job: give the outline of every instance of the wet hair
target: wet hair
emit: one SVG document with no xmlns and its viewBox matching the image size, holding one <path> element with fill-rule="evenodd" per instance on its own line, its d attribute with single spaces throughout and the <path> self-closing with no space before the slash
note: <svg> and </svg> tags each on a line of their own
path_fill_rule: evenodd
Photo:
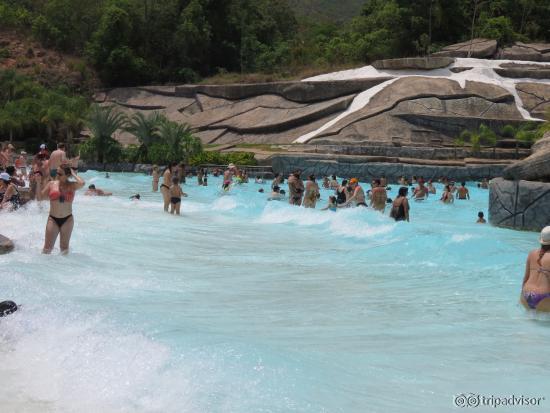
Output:
<svg viewBox="0 0 550 413">
<path fill-rule="evenodd" d="M 387 198 L 386 203 L 388 204 L 390 204 L 394 201 L 390 198 Z"/>
<path fill-rule="evenodd" d="M 96 188 L 94 184 L 90 184 L 92 185 L 89 185 L 88 189 L 96 189 Z"/>
<path fill-rule="evenodd" d="M 60 149 L 65 149 L 65 144 L 62 142 L 61 142 L 57 144 L 57 148 Z"/>
<path fill-rule="evenodd" d="M 379 179 L 374 179 L 373 181 L 376 185 L 380 186 L 381 184 L 381 180 Z"/>
<path fill-rule="evenodd" d="M 130 195 L 130 199 L 135 199 L 140 200 L 141 197 L 139 193 L 131 196 Z"/>
<path fill-rule="evenodd" d="M 262 188 L 261 188 L 257 191 L 260 193 L 264 193 L 264 189 Z"/>
<path fill-rule="evenodd" d="M 550 245 L 541 245 L 541 246 L 538 259 L 537 262 L 540 267 L 541 265 L 541 261 L 546 252 L 550 251 Z"/>
<path fill-rule="evenodd" d="M 445 185 L 445 190 L 446 190 L 450 192 L 451 190 L 450 185 Z"/>
<path fill-rule="evenodd" d="M 347 185 L 348 181 L 349 180 L 344 179 L 342 182 L 342 186 L 346 187 L 345 186 Z"/>
<path fill-rule="evenodd" d="M 336 175 L 332 174 L 334 175 L 331 176 L 333 180 L 336 180 Z"/>
<path fill-rule="evenodd" d="M 70 167 L 66 166 L 60 166 L 59 168 L 63 170 L 63 172 L 67 177 L 67 178 L 72 175 L 72 169 Z"/>
<path fill-rule="evenodd" d="M 14 176 L 15 174 L 15 167 L 10 165 L 5 168 L 5 172 L 9 174 L 10 176 Z"/>
<path fill-rule="evenodd" d="M 17 311 L 18 307 L 16 303 L 12 301 L 2 301 L 4 302 L 0 302 L 0 317 L 3 317 L 13 313 Z"/>
<path fill-rule="evenodd" d="M 281 188 L 277 185 L 276 185 L 272 187 L 273 191 L 278 192 L 280 189 Z"/>
<path fill-rule="evenodd" d="M 168 170 L 170 170 L 178 165 L 177 162 L 170 162 L 166 167 L 163 172 L 163 174 Z"/>
<path fill-rule="evenodd" d="M 405 197 L 407 196 L 408 192 L 408 188 L 406 187 L 400 187 L 398 192 L 398 196 Z"/>
<path fill-rule="evenodd" d="M 311 181 L 315 181 L 315 176 L 313 175 L 311 175 L 307 178 Z"/>
<path fill-rule="evenodd" d="M 286 193 L 286 191 L 285 190 L 281 190 L 278 192 L 282 195 L 285 195 Z"/>
<path fill-rule="evenodd" d="M 336 203 L 337 201 L 337 200 L 336 196 L 329 196 L 329 199 L 331 203 Z"/>
<path fill-rule="evenodd" d="M 461 185 L 464 186 L 467 184 L 465 182 L 461 182 Z"/>
<path fill-rule="evenodd" d="M 176 176 L 172 177 L 172 178 L 171 182 L 176 185 L 179 184 L 179 178 Z"/>
<path fill-rule="evenodd" d="M 481 210 L 479 213 L 478 211 L 478 216 L 479 218 L 483 218 L 484 216 L 484 214 Z"/>
</svg>

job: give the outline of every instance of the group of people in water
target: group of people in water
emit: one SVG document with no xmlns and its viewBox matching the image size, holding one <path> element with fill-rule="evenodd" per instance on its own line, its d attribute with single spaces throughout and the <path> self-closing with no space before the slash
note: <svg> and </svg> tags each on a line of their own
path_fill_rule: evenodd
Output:
<svg viewBox="0 0 550 413">
<path fill-rule="evenodd" d="M 79 158 L 70 159 L 66 156 L 64 145 L 60 144 L 50 155 L 45 146 L 41 147 L 28 170 L 24 151 L 12 163 L 14 147 L 9 145 L 0 151 L 0 210 L 16 210 L 21 204 L 19 189 L 29 183 L 32 200 L 49 200 L 49 209 L 42 252 L 46 254 L 51 253 L 59 236 L 61 254 L 68 253 L 74 222 L 72 207 L 76 192 L 85 186 L 84 180 L 77 174 L 75 164 Z M 383 213 L 390 204 L 390 216 L 397 221 L 410 221 L 410 201 L 420 202 L 438 193 L 432 180 L 425 181 L 423 177 L 400 178 L 397 197 L 393 200 L 388 197 L 389 186 L 385 176 L 370 181 L 370 188 L 365 192 L 357 178 L 345 179 L 340 182 L 334 175 L 322 179 L 322 188 L 334 191 L 334 195 L 329 196 L 327 204 L 322 210 L 336 211 L 340 208 L 355 207 L 371 208 Z M 545 227 L 540 234 L 540 248 L 531 252 L 527 260 L 520 301 L 526 308 L 550 312 L 550 253 L 550 227 Z M 185 166 L 174 162 L 169 164 L 161 173 L 158 167 L 153 168 L 152 191 L 162 193 L 164 211 L 180 215 L 182 198 L 187 197 L 180 185 L 185 182 L 186 176 Z M 320 187 L 314 175 L 309 175 L 304 183 L 299 170 L 290 174 L 287 180 L 289 204 L 314 209 L 321 197 Z M 460 200 L 470 200 L 470 193 L 464 182 L 457 185 L 443 176 L 439 181 L 445 186 L 440 201 L 447 204 Z M 216 169 L 212 173 L 217 176 L 223 174 L 222 192 L 230 191 L 233 186 L 248 182 L 248 175 L 232 163 L 224 170 Z M 286 200 L 286 191 L 282 189 L 284 178 L 282 174 L 277 174 L 271 184 L 271 192 L 267 200 Z M 196 173 L 198 186 L 208 186 L 208 170 L 201 168 Z M 98 196 L 108 196 L 113 194 L 90 184 L 85 195 Z M 6 314 L 17 309 L 15 303 L 5 301 Z M 477 223 L 486 224 L 483 212 L 479 212 Z M 485 178 L 477 185 L 481 188 L 488 188 L 488 182 Z M 262 178 L 256 176 L 255 183 L 264 183 Z M 130 198 L 139 200 L 141 195 L 137 194 Z M 409 187 L 413 188 L 409 197 Z"/>
</svg>

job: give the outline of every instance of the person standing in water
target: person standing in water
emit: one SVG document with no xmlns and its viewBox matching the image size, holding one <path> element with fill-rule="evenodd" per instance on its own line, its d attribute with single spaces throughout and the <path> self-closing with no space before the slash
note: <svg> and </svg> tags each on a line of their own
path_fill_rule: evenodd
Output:
<svg viewBox="0 0 550 413">
<path fill-rule="evenodd" d="M 479 213 L 478 211 L 478 221 L 477 219 L 476 223 L 481 224 L 485 224 L 486 222 L 486 220 L 484 218 L 484 214 L 481 210 Z"/>
<path fill-rule="evenodd" d="M 465 184 L 466 186 L 465 182 L 462 182 L 460 187 L 457 190 L 457 196 L 459 200 L 463 200 L 470 199 L 469 191 L 466 187 Z"/>
<path fill-rule="evenodd" d="M 289 204 L 294 205 L 300 206 L 302 204 L 302 200 L 304 193 L 304 186 L 303 182 L 301 178 L 301 171 L 297 170 L 290 175 L 288 179 L 289 195 Z"/>
<path fill-rule="evenodd" d="M 318 185 L 316 182 L 314 175 L 310 175 L 306 183 L 305 188 L 305 192 L 304 196 L 303 205 L 306 208 L 315 208 L 318 199 L 320 194 Z"/>
<path fill-rule="evenodd" d="M 415 201 L 421 201 L 425 200 L 428 196 L 429 191 L 427 187 L 424 185 L 424 181 L 419 179 L 417 187 L 415 188 L 413 192 L 413 196 Z"/>
<path fill-rule="evenodd" d="M 55 180 L 57 169 L 62 165 L 71 164 L 75 161 L 78 161 L 79 157 L 74 158 L 69 160 L 66 155 L 66 148 L 64 143 L 58 143 L 57 149 L 52 152 L 49 159 L 50 177 Z"/>
<path fill-rule="evenodd" d="M 350 184 L 352 192 L 351 195 L 341 207 L 349 206 L 352 202 L 355 203 L 355 206 L 360 206 L 367 207 L 365 199 L 365 195 L 364 191 L 360 185 L 357 178 L 350 179 Z"/>
<path fill-rule="evenodd" d="M 172 179 L 172 184 L 170 188 L 170 214 L 180 215 L 181 199 L 183 197 L 187 197 L 187 194 L 183 192 L 179 184 L 179 179 L 176 175 Z"/>
<path fill-rule="evenodd" d="M 450 185 L 446 185 L 444 191 L 440 200 L 444 203 L 449 204 L 454 202 L 454 198 Z"/>
<path fill-rule="evenodd" d="M 233 182 L 233 178 L 234 176 L 239 174 L 239 170 L 233 163 L 229 163 L 228 167 L 224 173 L 223 188 L 226 192 L 227 191 L 229 190 Z"/>
<path fill-rule="evenodd" d="M 50 255 L 59 234 L 60 237 L 60 249 L 62 254 L 67 254 L 69 250 L 69 244 L 74 224 L 74 219 L 72 213 L 72 206 L 76 191 L 83 187 L 85 183 L 75 172 L 71 167 L 59 167 L 56 172 L 57 180 L 48 182 L 42 190 L 42 199 L 49 198 L 50 202 L 50 210 L 46 226 L 44 247 L 42 252 Z M 69 177 L 73 177 L 75 182 L 69 181 Z"/>
<path fill-rule="evenodd" d="M 550 312 L 550 254 L 546 254 L 550 251 L 550 225 L 542 229 L 539 240 L 540 248 L 530 252 L 527 258 L 525 273 L 522 284 L 522 291 L 520 301 L 526 308 L 539 311 Z"/>
<path fill-rule="evenodd" d="M 152 172 L 152 190 L 153 192 L 157 192 L 158 190 L 159 178 L 160 180 L 159 168 L 157 165 L 153 165 Z"/>
<path fill-rule="evenodd" d="M 385 185 L 382 184 L 381 179 L 375 179 L 373 182 L 373 188 L 371 192 L 371 199 L 370 206 L 374 209 L 383 213 L 384 213 L 386 205 L 387 197 L 387 193 Z"/>
<path fill-rule="evenodd" d="M 409 216 L 410 207 L 408 201 L 407 197 L 408 193 L 408 187 L 401 187 L 398 192 L 398 195 L 392 204 L 392 209 L 390 213 L 390 217 L 397 221 L 410 221 Z"/>
<path fill-rule="evenodd" d="M 163 173 L 162 176 L 163 181 L 160 187 L 160 190 L 163 197 L 164 207 L 164 211 L 167 212 L 170 204 L 170 188 L 177 164 L 176 162 L 171 162 L 166 168 Z"/>
</svg>

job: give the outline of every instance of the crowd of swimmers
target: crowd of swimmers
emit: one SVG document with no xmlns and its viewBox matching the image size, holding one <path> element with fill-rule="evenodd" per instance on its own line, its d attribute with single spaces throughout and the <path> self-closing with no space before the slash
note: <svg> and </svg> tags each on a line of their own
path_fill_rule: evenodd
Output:
<svg viewBox="0 0 550 413">
<path fill-rule="evenodd" d="M 72 205 L 77 191 L 85 186 L 85 182 L 76 172 L 78 157 L 70 159 L 65 152 L 65 147 L 61 142 L 51 155 L 43 144 L 29 166 L 27 164 L 27 154 L 23 151 L 17 156 L 13 145 L 9 144 L 0 150 L 0 210 L 11 211 L 21 207 L 20 188 L 29 185 L 32 200 L 49 200 L 49 212 L 46 224 L 43 253 L 50 254 L 59 236 L 61 254 L 67 254 L 74 223 Z M 410 179 L 403 177 L 398 178 L 398 196 L 393 200 L 388 197 L 389 186 L 385 176 L 371 180 L 369 189 L 365 191 L 356 177 L 340 181 L 334 176 L 322 178 L 321 186 L 325 189 L 334 191 L 323 210 L 335 211 L 347 207 L 369 208 L 382 213 L 390 206 L 390 217 L 397 221 L 410 221 L 410 201 L 421 202 L 432 196 L 438 196 L 434 181 L 414 176 Z M 527 308 L 550 312 L 550 253 L 550 227 L 545 227 L 540 234 L 540 248 L 533 251 L 528 256 L 520 301 Z M 152 173 L 152 191 L 162 193 L 164 211 L 174 214 L 180 214 L 182 198 L 187 197 L 180 185 L 186 181 L 185 164 L 173 162 L 160 173 L 159 167 L 154 167 Z M 288 175 L 287 182 L 289 204 L 306 208 L 315 208 L 321 197 L 319 185 L 314 175 L 309 175 L 306 180 L 302 180 L 302 172 L 298 170 Z M 227 192 L 237 185 L 249 182 L 249 174 L 230 163 L 225 170 L 217 168 L 209 172 L 216 176 L 223 176 L 222 191 Z M 470 200 L 470 193 L 464 182 L 458 184 L 442 176 L 438 181 L 444 187 L 440 202 L 448 204 L 457 200 Z M 287 194 L 283 187 L 285 179 L 282 174 L 277 174 L 271 184 L 271 191 L 267 199 L 271 201 L 287 200 Z M 208 186 L 208 170 L 201 168 L 196 171 L 197 185 Z M 85 194 L 93 196 L 109 196 L 113 194 L 90 184 Z M 1 303 L 2 316 L 17 310 L 17 305 L 10 301 Z M 484 179 L 477 184 L 479 188 L 488 189 L 488 181 Z M 479 212 L 477 223 L 486 224 L 483 212 Z M 263 177 L 255 176 L 254 183 L 264 184 Z M 141 195 L 135 194 L 130 199 L 139 200 Z"/>
</svg>

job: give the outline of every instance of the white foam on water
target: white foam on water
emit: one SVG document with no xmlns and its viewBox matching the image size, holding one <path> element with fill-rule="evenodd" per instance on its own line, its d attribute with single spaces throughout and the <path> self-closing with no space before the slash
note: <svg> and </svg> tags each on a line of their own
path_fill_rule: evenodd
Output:
<svg viewBox="0 0 550 413">
<path fill-rule="evenodd" d="M 195 411 L 191 405 L 195 388 L 184 375 L 168 365 L 170 353 L 167 347 L 139 334 L 109 328 L 107 319 L 99 314 L 92 315 L 76 311 L 71 312 L 54 305 L 50 308 L 39 308 L 35 305 L 25 303 L 20 311 L 3 320 L 0 332 L 0 371 L 3 378 L 0 390 L 0 401 L 3 411 L 48 412 L 124 412 L 145 411 L 188 412 Z M 178 409 L 174 404 L 174 400 L 178 400 Z M 160 385 L 163 389 L 162 393 L 157 390 Z"/>
<path fill-rule="evenodd" d="M 217 198 L 213 203 L 212 201 L 211 209 L 217 211 L 228 211 L 233 209 L 237 207 L 237 201 L 233 198 L 224 196 L 224 197 Z"/>
<path fill-rule="evenodd" d="M 495 60 L 468 58 L 457 58 L 453 64 L 448 68 L 425 71 L 417 70 L 378 70 L 371 66 L 331 73 L 303 79 L 308 81 L 350 80 L 354 79 L 386 77 L 390 76 L 394 78 L 360 93 L 355 97 L 348 109 L 337 117 L 313 131 L 303 135 L 296 139 L 293 143 L 306 143 L 310 140 L 349 115 L 365 107 L 370 102 L 371 98 L 383 90 L 396 80 L 405 77 L 429 77 L 450 79 L 458 82 L 463 89 L 467 80 L 496 85 L 505 89 L 514 96 L 516 107 L 525 120 L 540 121 L 540 119 L 535 118 L 523 107 L 523 103 L 516 89 L 516 84 L 523 82 L 550 84 L 550 79 L 514 78 L 500 77 L 493 69 L 498 68 L 504 63 L 531 64 L 550 66 L 550 62 L 532 62 L 509 60 Z M 472 69 L 457 73 L 450 71 L 454 67 L 467 67 Z"/>
<path fill-rule="evenodd" d="M 461 243 L 469 240 L 475 238 L 475 236 L 476 235 L 467 233 L 465 234 L 458 234 L 452 235 L 451 240 L 451 242 L 456 243 Z"/>
</svg>

